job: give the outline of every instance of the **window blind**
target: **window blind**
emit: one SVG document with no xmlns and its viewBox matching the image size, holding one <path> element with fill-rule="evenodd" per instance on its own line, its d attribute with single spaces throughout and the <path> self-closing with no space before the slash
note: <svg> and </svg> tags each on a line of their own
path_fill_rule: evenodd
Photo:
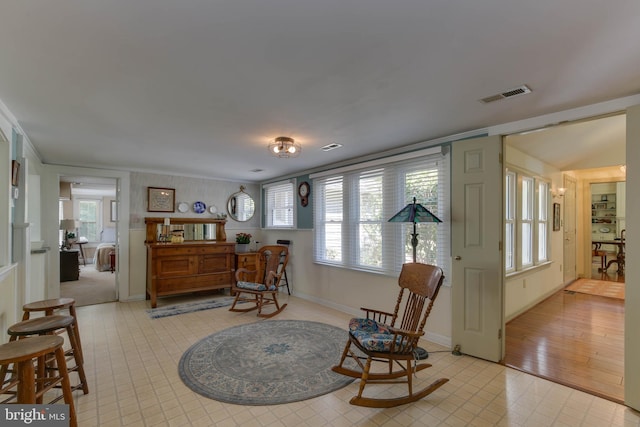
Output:
<svg viewBox="0 0 640 427">
<path fill-rule="evenodd" d="M 382 164 L 378 162 L 362 169 L 341 170 L 333 174 L 325 173 L 314 179 L 314 261 L 319 263 L 392 275 L 398 275 L 403 263 L 413 261 L 411 241 L 412 223 L 389 223 L 388 219 L 412 201 L 413 197 L 443 221 L 442 223 L 417 223 L 418 234 L 417 261 L 438 265 L 449 275 L 450 263 L 450 218 L 449 209 L 450 193 L 449 156 L 441 154 L 439 150 L 435 153 Z"/>
<path fill-rule="evenodd" d="M 268 184 L 263 186 L 265 197 L 265 228 L 295 228 L 294 215 L 294 181 L 287 181 L 272 184 Z"/>
</svg>

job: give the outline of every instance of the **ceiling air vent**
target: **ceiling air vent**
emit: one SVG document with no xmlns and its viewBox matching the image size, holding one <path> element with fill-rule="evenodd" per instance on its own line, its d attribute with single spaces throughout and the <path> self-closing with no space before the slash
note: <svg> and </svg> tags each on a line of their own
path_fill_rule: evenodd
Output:
<svg viewBox="0 0 640 427">
<path fill-rule="evenodd" d="M 334 143 L 332 143 L 322 147 L 321 149 L 326 152 L 326 151 L 330 151 L 334 149 L 336 149 L 342 147 L 342 144 Z"/>
<path fill-rule="evenodd" d="M 480 102 L 485 103 L 489 103 L 497 101 L 504 99 L 526 94 L 531 93 L 531 89 L 525 85 L 523 85 L 518 87 L 510 89 L 501 93 L 480 99 Z"/>
</svg>

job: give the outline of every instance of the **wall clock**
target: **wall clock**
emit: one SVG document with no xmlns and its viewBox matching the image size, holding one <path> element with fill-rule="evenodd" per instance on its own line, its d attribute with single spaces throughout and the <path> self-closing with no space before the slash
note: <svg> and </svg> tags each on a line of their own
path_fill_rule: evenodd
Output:
<svg viewBox="0 0 640 427">
<path fill-rule="evenodd" d="M 310 186 L 308 182 L 305 181 L 301 183 L 300 184 L 298 188 L 298 193 L 301 200 L 301 205 L 305 208 L 308 204 L 308 199 L 310 192 Z"/>
</svg>

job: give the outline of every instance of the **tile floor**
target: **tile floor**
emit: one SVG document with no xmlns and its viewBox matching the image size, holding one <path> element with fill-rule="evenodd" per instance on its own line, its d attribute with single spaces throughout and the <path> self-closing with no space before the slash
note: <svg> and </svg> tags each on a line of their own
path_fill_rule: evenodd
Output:
<svg viewBox="0 0 640 427">
<path fill-rule="evenodd" d="M 352 406 L 347 402 L 357 391 L 358 381 L 338 391 L 306 401 L 274 406 L 241 406 L 213 401 L 193 392 L 180 381 L 177 366 L 184 351 L 195 342 L 212 333 L 235 325 L 257 321 L 254 313 L 233 313 L 221 308 L 152 320 L 146 315 L 147 301 L 124 303 L 109 303 L 78 308 L 78 312 L 90 392 L 87 396 L 75 391 L 75 401 L 80 426 L 315 426 L 635 426 L 640 425 L 640 415 L 629 408 L 496 364 L 466 356 L 454 356 L 448 350 L 428 342 L 422 344 L 430 353 L 429 360 L 433 367 L 418 373 L 418 387 L 440 377 L 448 377 L 450 381 L 426 398 L 415 403 L 391 409 L 375 409 Z M 270 320 L 299 319 L 318 321 L 344 327 L 351 316 L 295 297 L 285 296 L 281 298 L 290 303 L 284 312 Z M 395 392 L 394 387 L 401 387 L 403 392 L 406 385 L 380 386 L 375 389 L 381 394 Z M 160 299 L 159 306 L 184 301 L 180 298 Z"/>
</svg>

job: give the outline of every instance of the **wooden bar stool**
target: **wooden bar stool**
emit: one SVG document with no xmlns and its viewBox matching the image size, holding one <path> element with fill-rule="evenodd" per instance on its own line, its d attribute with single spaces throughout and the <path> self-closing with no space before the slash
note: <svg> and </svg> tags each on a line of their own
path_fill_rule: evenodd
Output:
<svg viewBox="0 0 640 427">
<path fill-rule="evenodd" d="M 82 348 L 79 330 L 79 324 L 76 313 L 75 306 L 75 300 L 72 298 L 57 298 L 53 299 L 50 299 L 32 302 L 23 305 L 23 321 L 30 319 L 30 314 L 33 312 L 44 312 L 46 316 L 52 315 L 57 311 L 66 309 L 75 320 L 75 325 L 74 329 L 76 334 L 76 338 L 78 345 L 79 352 L 82 353 Z"/>
<path fill-rule="evenodd" d="M 72 393 L 66 365 L 66 359 L 62 348 L 64 341 L 61 336 L 46 335 L 15 341 L 0 345 L 0 365 L 4 367 L 13 364 L 15 368 L 15 374 L 7 383 L 0 386 L 0 394 L 13 396 L 1 403 L 13 400 L 19 404 L 34 404 L 42 400 L 42 396 L 56 385 L 61 384 L 64 402 L 69 405 L 70 426 L 77 427 L 77 422 Z M 38 360 L 38 371 L 42 370 L 45 358 L 51 354 L 55 355 L 58 376 L 35 376 L 34 360 Z"/>
<path fill-rule="evenodd" d="M 38 335 L 45 335 L 58 334 L 66 331 L 68 336 L 71 348 L 64 353 L 65 359 L 73 357 L 75 364 L 73 367 L 67 367 L 68 372 L 77 372 L 79 377 L 79 383 L 71 388 L 72 392 L 82 388 L 84 395 L 89 393 L 86 377 L 83 365 L 83 357 L 79 348 L 79 344 L 76 338 L 77 335 L 74 329 L 76 321 L 72 316 L 66 315 L 51 315 L 27 320 L 17 323 L 9 327 L 7 332 L 10 336 L 10 341 L 14 341 L 19 338 L 23 338 Z"/>
</svg>

